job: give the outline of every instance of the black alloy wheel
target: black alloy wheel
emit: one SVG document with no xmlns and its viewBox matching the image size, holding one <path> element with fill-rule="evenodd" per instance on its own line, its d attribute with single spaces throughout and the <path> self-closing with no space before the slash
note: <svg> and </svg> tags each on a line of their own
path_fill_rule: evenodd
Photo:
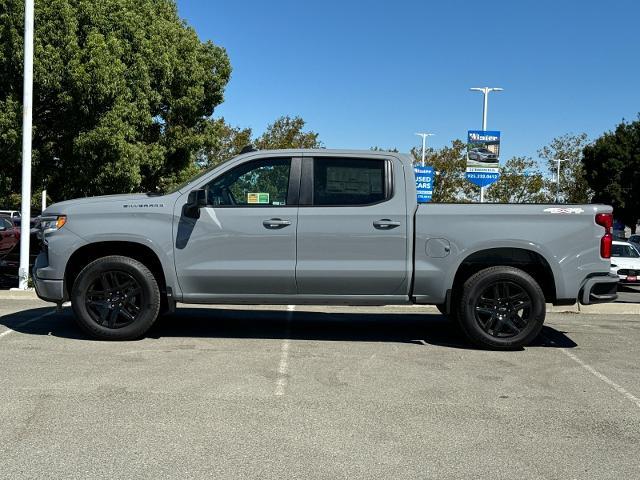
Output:
<svg viewBox="0 0 640 480">
<path fill-rule="evenodd" d="M 520 269 L 509 266 L 497 266 L 485 268 L 467 279 L 459 290 L 459 298 L 456 302 L 455 316 L 461 328 L 470 341 L 479 347 L 497 350 L 508 350 L 519 349 L 529 344 L 538 336 L 543 326 L 546 310 L 546 299 L 541 287 L 532 276 Z"/>
<path fill-rule="evenodd" d="M 98 325 L 112 329 L 122 328 L 134 323 L 140 314 L 143 303 L 141 286 L 131 274 L 121 271 L 105 271 L 90 285 L 86 293 L 85 302 L 88 313 Z"/>
<path fill-rule="evenodd" d="M 486 287 L 476 301 L 475 309 L 475 318 L 483 331 L 492 336 L 500 338 L 508 338 L 517 336 L 528 325 L 531 313 L 532 300 L 526 291 L 516 283 L 509 281 L 498 281 Z"/>
<path fill-rule="evenodd" d="M 160 311 L 162 299 L 157 279 L 147 266 L 133 258 L 115 255 L 96 259 L 84 267 L 73 282 L 70 298 L 78 325 L 93 338 L 103 340 L 132 340 L 142 337 L 156 321 Z"/>
</svg>

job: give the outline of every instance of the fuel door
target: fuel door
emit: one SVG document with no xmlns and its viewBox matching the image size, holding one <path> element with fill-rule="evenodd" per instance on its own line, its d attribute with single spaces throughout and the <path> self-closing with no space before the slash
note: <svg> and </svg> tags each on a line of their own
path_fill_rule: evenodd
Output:
<svg viewBox="0 0 640 480">
<path fill-rule="evenodd" d="M 447 239 L 441 238 L 431 238 L 426 243 L 426 256 L 434 258 L 441 258 L 445 257 L 449 255 L 451 250 L 450 243 Z"/>
</svg>

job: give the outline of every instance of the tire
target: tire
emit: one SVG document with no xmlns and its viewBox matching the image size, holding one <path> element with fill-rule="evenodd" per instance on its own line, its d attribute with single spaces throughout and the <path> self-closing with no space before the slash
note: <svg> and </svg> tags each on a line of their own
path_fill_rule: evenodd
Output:
<svg viewBox="0 0 640 480">
<path fill-rule="evenodd" d="M 161 304 L 161 297 L 157 281 L 149 269 L 137 260 L 123 256 L 108 256 L 93 261 L 82 270 L 75 281 L 71 295 L 72 305 L 78 325 L 92 338 L 103 340 L 130 340 L 142 337 L 157 319 Z"/>
<path fill-rule="evenodd" d="M 545 319 L 546 309 L 544 293 L 536 281 L 524 271 L 513 267 L 498 266 L 485 269 L 473 275 L 464 283 L 457 310 L 457 320 L 465 334 L 474 345 L 493 350 L 510 350 L 519 349 L 527 345 L 537 337 L 541 330 Z"/>
</svg>

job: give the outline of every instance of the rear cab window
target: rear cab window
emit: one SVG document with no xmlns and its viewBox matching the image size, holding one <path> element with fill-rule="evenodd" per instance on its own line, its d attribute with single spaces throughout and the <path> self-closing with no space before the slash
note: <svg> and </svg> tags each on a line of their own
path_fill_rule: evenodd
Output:
<svg viewBox="0 0 640 480">
<path fill-rule="evenodd" d="M 389 179 L 390 169 L 388 160 L 379 159 L 316 157 L 313 162 L 313 187 L 312 200 L 314 206 L 359 206 L 372 205 L 387 200 L 390 196 Z"/>
</svg>

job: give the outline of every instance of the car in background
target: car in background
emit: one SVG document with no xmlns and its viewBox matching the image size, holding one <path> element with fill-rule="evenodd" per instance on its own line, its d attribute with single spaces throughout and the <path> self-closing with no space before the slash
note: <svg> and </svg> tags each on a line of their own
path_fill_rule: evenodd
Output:
<svg viewBox="0 0 640 480">
<path fill-rule="evenodd" d="M 21 220 L 21 215 L 19 211 L 13 210 L 0 210 L 0 216 L 5 216 L 10 218 L 10 219 L 14 224 L 15 225 L 19 226 L 20 218 Z"/>
<path fill-rule="evenodd" d="M 0 261 L 3 261 L 10 253 L 14 251 L 19 243 L 20 233 L 20 229 L 13 224 L 11 217 L 2 215 L 0 218 Z"/>
<path fill-rule="evenodd" d="M 472 160 L 483 163 L 498 163 L 498 155 L 497 155 L 486 148 L 473 148 L 468 152 L 468 156 L 470 160 Z"/>
<path fill-rule="evenodd" d="M 640 272 L 640 252 L 631 242 L 613 241 L 611 253 L 611 273 L 618 275 L 620 284 L 640 284 L 639 280 Z"/>
<path fill-rule="evenodd" d="M 632 234 L 627 241 L 635 246 L 637 247 L 635 248 L 640 248 L 640 234 Z"/>
</svg>

